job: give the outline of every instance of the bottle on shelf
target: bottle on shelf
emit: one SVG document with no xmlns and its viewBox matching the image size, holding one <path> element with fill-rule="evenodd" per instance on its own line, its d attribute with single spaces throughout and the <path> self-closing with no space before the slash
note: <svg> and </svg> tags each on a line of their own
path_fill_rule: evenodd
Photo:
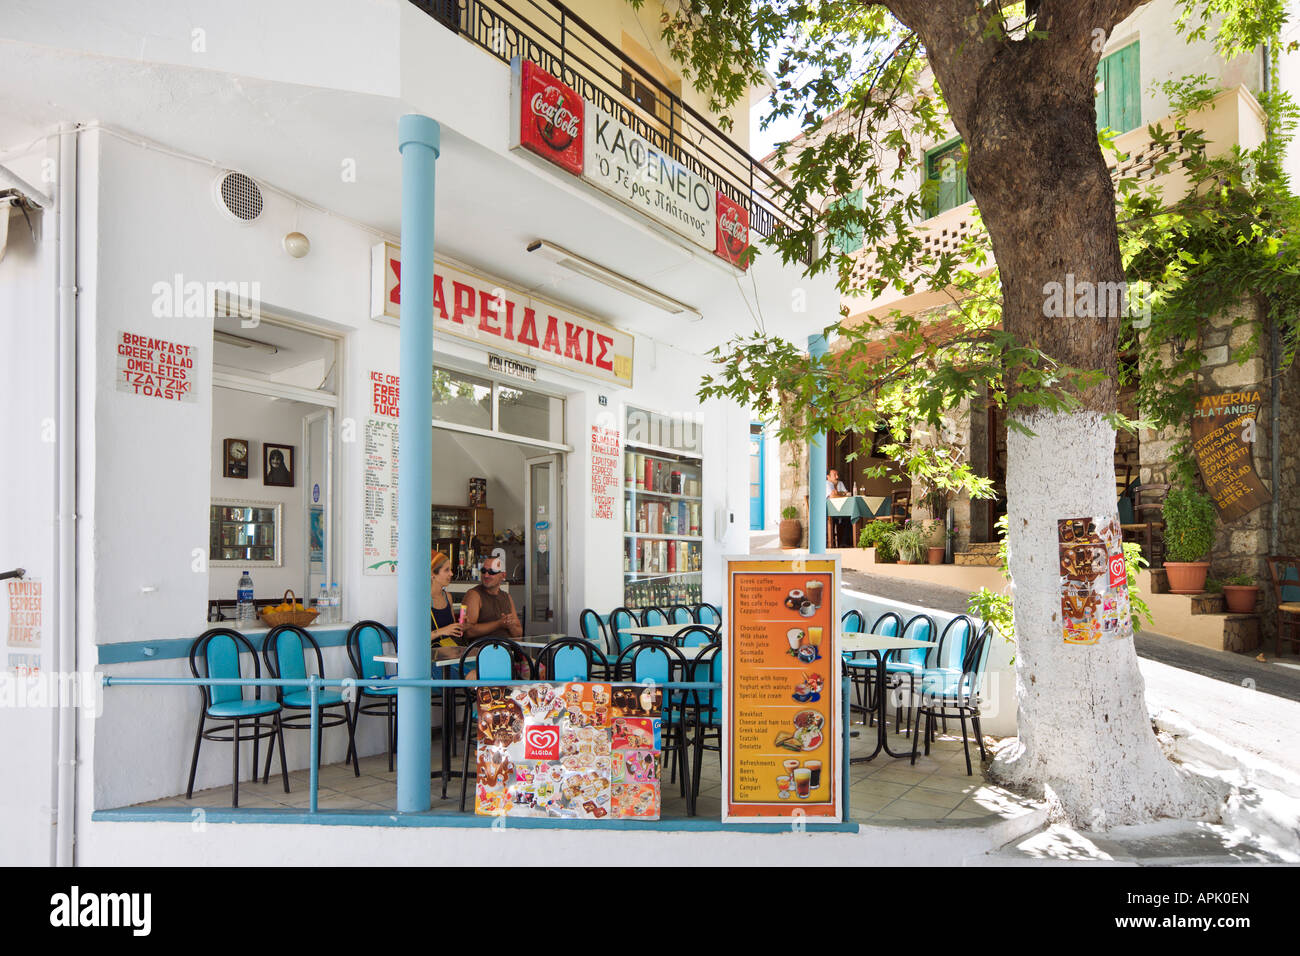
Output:
<svg viewBox="0 0 1300 956">
<path fill-rule="evenodd" d="M 329 593 L 329 611 L 330 623 L 335 624 L 342 622 L 341 607 L 341 594 L 337 582 L 332 582 Z"/>
<path fill-rule="evenodd" d="M 236 622 L 239 629 L 252 628 L 256 622 L 256 613 L 254 605 L 254 588 L 251 575 L 246 569 L 240 577 L 237 587 L 237 605 Z"/>
<path fill-rule="evenodd" d="M 327 584 L 322 579 L 316 601 L 316 606 L 317 614 L 316 623 L 329 623 L 330 609 L 330 598 Z"/>
</svg>

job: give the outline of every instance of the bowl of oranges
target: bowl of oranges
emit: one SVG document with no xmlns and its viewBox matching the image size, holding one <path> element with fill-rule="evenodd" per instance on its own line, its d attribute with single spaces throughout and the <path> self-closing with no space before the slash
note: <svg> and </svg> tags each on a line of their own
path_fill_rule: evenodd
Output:
<svg viewBox="0 0 1300 956">
<path fill-rule="evenodd" d="M 282 602 L 278 605 L 262 607 L 260 614 L 261 618 L 270 628 L 282 625 L 292 625 L 303 626 L 313 623 L 319 611 L 304 606 L 302 602 L 295 599 L 294 592 L 290 589 L 284 593 Z"/>
</svg>

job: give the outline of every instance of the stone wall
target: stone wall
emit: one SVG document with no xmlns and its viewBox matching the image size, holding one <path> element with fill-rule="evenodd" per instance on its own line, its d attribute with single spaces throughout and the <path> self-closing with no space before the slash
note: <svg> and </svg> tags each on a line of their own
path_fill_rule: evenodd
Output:
<svg viewBox="0 0 1300 956">
<path fill-rule="evenodd" d="M 807 547 L 809 524 L 808 478 L 809 464 L 808 446 L 806 442 L 781 442 L 780 447 L 780 506 L 782 510 L 790 506 L 796 507 L 803 526 L 803 539 L 800 546 Z"/>
</svg>

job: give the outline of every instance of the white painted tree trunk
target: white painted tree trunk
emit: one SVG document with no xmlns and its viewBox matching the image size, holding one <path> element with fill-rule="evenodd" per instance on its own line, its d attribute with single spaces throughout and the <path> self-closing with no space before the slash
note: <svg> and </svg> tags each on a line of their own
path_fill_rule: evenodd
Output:
<svg viewBox="0 0 1300 956">
<path fill-rule="evenodd" d="M 1133 640 L 1104 637 L 1095 646 L 1064 643 L 1057 519 L 1117 515 L 1113 468 L 1114 430 L 1098 412 L 1047 413 L 1036 411 L 1021 419 L 1035 433 L 1031 437 L 1009 429 L 1007 443 L 1008 546 L 1014 605 L 1019 739 L 999 754 L 992 769 L 994 777 L 1013 785 L 1043 790 L 1057 818 L 1088 829 L 1107 829 L 1167 816 L 1194 818 L 1214 813 L 1218 800 L 1208 785 L 1171 764 L 1162 754 L 1148 713 Z"/>
</svg>

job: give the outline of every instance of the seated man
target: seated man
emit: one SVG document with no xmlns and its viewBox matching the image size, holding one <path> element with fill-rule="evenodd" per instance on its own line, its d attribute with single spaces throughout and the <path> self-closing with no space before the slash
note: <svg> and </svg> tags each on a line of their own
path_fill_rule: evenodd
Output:
<svg viewBox="0 0 1300 956">
<path fill-rule="evenodd" d="M 510 596 L 500 590 L 505 577 L 504 563 L 500 557 L 490 556 L 484 558 L 480 567 L 481 583 L 466 593 L 464 598 L 465 616 L 464 636 L 469 642 L 487 636 L 518 640 L 523 636 L 523 629 Z"/>
<path fill-rule="evenodd" d="M 850 538 L 852 533 L 852 520 L 848 518 L 841 518 L 831 517 L 830 522 L 830 534 L 828 538 L 828 547 L 842 546 L 843 530 L 844 524 L 848 525 Z M 840 478 L 837 469 L 829 469 L 827 476 L 827 498 L 841 498 L 848 496 L 848 490 Z"/>
</svg>

